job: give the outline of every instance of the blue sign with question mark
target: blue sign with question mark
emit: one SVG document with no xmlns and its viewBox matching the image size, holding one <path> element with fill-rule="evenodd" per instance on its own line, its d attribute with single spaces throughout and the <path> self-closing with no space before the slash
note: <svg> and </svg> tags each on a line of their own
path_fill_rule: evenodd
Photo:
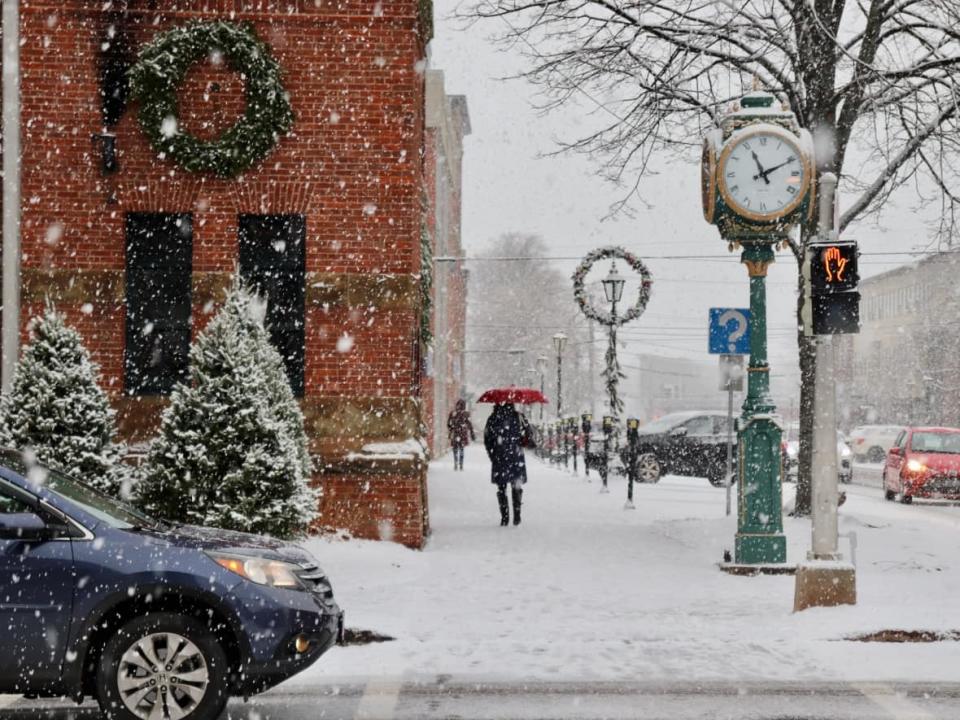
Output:
<svg viewBox="0 0 960 720">
<path fill-rule="evenodd" d="M 750 353 L 750 321 L 751 315 L 749 309 L 741 308 L 709 308 L 709 354 L 732 354 L 745 355 Z"/>
</svg>

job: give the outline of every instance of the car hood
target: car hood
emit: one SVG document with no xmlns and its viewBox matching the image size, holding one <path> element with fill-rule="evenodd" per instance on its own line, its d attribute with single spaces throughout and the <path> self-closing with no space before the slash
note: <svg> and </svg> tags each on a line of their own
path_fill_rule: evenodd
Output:
<svg viewBox="0 0 960 720">
<path fill-rule="evenodd" d="M 176 546 L 194 548 L 204 550 L 217 550 L 258 557 L 302 564 L 307 564 L 315 562 L 311 555 L 300 546 L 283 540 L 247 533 L 222 529 L 179 524 L 167 524 L 161 529 L 147 531 L 152 535 Z"/>
<path fill-rule="evenodd" d="M 948 453 L 910 453 L 908 460 L 917 460 L 933 472 L 947 472 L 960 473 L 960 454 Z"/>
</svg>

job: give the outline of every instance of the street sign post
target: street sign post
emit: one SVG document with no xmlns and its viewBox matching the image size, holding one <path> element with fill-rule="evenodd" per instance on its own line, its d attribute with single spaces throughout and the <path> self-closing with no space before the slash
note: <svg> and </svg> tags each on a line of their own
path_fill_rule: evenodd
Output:
<svg viewBox="0 0 960 720">
<path fill-rule="evenodd" d="M 745 355 L 750 353 L 750 326 L 751 314 L 749 309 L 743 308 L 709 308 L 709 354 L 720 354 Z"/>
<path fill-rule="evenodd" d="M 733 464 L 732 466 L 733 444 L 733 393 L 743 391 L 744 365 L 744 355 L 723 354 L 719 356 L 720 364 L 720 390 L 728 392 L 726 471 L 725 487 L 726 491 L 726 516 L 731 515 L 731 495 Z"/>
</svg>

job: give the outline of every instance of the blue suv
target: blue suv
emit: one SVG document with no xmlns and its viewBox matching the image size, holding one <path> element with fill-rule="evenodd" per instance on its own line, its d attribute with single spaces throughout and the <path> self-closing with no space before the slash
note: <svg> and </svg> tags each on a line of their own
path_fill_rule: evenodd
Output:
<svg viewBox="0 0 960 720">
<path fill-rule="evenodd" d="M 268 688 L 306 668 L 343 637 L 343 617 L 326 576 L 307 552 L 293 544 L 243 533 L 171 524 L 151 519 L 125 503 L 99 493 L 57 471 L 34 464 L 28 455 L 0 448 L 0 637 L 0 693 L 24 694 L 29 697 L 70 696 L 79 702 L 86 696 L 95 696 L 108 720 L 205 719 L 218 717 L 230 695 L 248 696 Z"/>
</svg>

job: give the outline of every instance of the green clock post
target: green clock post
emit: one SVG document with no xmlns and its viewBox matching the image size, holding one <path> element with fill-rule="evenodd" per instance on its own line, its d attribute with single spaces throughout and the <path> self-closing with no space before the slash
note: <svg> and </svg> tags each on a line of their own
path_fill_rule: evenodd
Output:
<svg viewBox="0 0 960 720">
<path fill-rule="evenodd" d="M 778 564 L 786 562 L 786 541 L 783 531 L 781 504 L 782 459 L 781 454 L 781 424 L 770 394 L 766 323 L 766 277 L 769 266 L 775 259 L 775 249 L 787 238 L 797 221 L 812 211 L 814 172 L 812 144 L 808 133 L 801 129 L 793 113 L 769 93 L 755 92 L 745 95 L 705 138 L 701 172 L 704 219 L 718 227 L 731 249 L 741 248 L 741 260 L 748 270 L 750 286 L 751 336 L 748 388 L 739 425 L 738 484 L 738 530 L 735 543 L 735 564 Z"/>
</svg>

